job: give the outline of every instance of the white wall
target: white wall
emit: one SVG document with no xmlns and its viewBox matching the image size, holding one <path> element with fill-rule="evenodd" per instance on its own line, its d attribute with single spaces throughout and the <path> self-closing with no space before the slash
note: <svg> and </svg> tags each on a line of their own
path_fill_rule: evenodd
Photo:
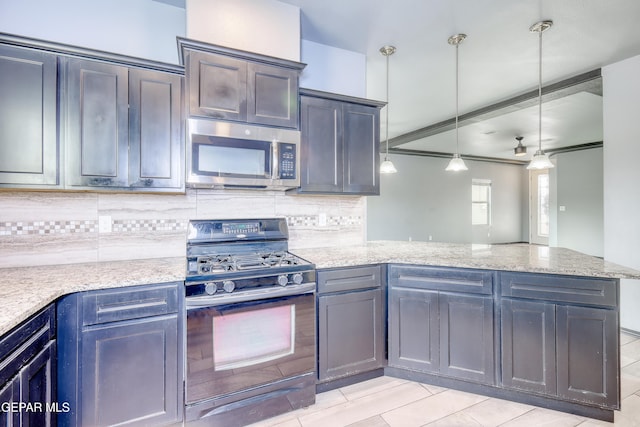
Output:
<svg viewBox="0 0 640 427">
<path fill-rule="evenodd" d="M 551 170 L 553 174 L 555 193 L 551 207 L 555 221 L 550 225 L 555 238 L 550 240 L 550 246 L 564 247 L 594 256 L 603 257 L 604 253 L 603 165 L 603 148 L 585 150 L 565 153 L 554 156 L 555 168 Z"/>
<path fill-rule="evenodd" d="M 186 0 L 187 34 L 188 38 L 219 45 L 295 61 L 300 61 L 300 8 L 274 0 Z"/>
<path fill-rule="evenodd" d="M 527 177 L 526 169 L 521 166 L 481 162 L 466 161 L 469 171 L 454 173 L 444 171 L 450 159 L 401 155 L 392 155 L 391 158 L 399 173 L 381 176 L 381 196 L 367 199 L 367 240 L 387 239 L 428 241 L 430 236 L 433 241 L 445 242 L 502 243 L 522 241 L 523 180 Z M 471 226 L 471 183 L 473 178 L 492 180 L 492 227 L 481 237 Z"/>
<path fill-rule="evenodd" d="M 602 68 L 603 84 L 604 165 L 604 255 L 606 260 L 640 270 L 640 189 L 640 168 L 637 163 L 640 157 L 640 92 L 640 55 Z M 621 284 L 621 325 L 625 328 L 640 332 L 640 281 L 623 280 Z"/>
<path fill-rule="evenodd" d="M 307 64 L 301 75 L 300 83 L 301 87 L 357 97 L 366 97 L 366 55 L 317 43 L 302 39 L 301 49 L 302 61 Z"/>
<path fill-rule="evenodd" d="M 178 63 L 178 53 L 175 36 L 185 36 L 185 9 L 150 0 L 15 0 L 0 0 L 0 28 L 1 32 L 90 48 L 170 63 Z"/>
</svg>

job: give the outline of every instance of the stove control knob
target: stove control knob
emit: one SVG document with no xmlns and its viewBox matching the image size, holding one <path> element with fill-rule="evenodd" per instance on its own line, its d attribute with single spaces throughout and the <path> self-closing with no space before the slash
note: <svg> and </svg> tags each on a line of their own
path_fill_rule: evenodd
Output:
<svg viewBox="0 0 640 427">
<path fill-rule="evenodd" d="M 303 275 L 300 273 L 295 273 L 292 278 L 292 279 L 294 283 L 299 285 L 300 284 L 303 282 Z"/>
<path fill-rule="evenodd" d="M 286 274 L 283 274 L 278 276 L 277 281 L 280 286 L 286 286 L 288 283 L 288 278 Z"/>
<path fill-rule="evenodd" d="M 217 291 L 217 287 L 215 283 L 211 282 L 205 284 L 205 292 L 209 295 L 214 295 Z"/>
<path fill-rule="evenodd" d="M 234 282 L 230 280 L 227 280 L 223 282 L 223 288 L 225 292 L 230 293 L 234 291 L 235 289 L 235 284 Z"/>
</svg>

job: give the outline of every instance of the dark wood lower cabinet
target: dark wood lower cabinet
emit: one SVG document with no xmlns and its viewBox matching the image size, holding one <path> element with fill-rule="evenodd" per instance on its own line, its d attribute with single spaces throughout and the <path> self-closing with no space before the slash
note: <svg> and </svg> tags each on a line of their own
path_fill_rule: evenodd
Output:
<svg viewBox="0 0 640 427">
<path fill-rule="evenodd" d="M 617 408 L 619 400 L 619 372 L 618 368 L 619 352 L 619 339 L 617 311 L 588 307 L 566 306 L 558 306 L 556 315 L 557 323 L 557 363 L 558 375 L 557 384 L 559 397 L 585 403 Z"/>
<path fill-rule="evenodd" d="M 55 426 L 57 411 L 65 408 L 59 407 L 56 398 L 56 374 L 55 306 L 51 305 L 20 325 L 0 339 L 0 399 L 0 426 L 20 426 L 43 427 Z"/>
<path fill-rule="evenodd" d="M 115 322 L 106 326 L 84 332 L 82 338 L 83 343 L 82 360 L 82 425 L 100 426 L 115 425 L 134 425 L 138 424 L 161 425 L 175 422 L 178 418 L 178 368 L 177 315 L 147 319 L 133 323 Z"/>
<path fill-rule="evenodd" d="M 389 365 L 424 372 L 430 372 L 462 379 L 467 379 L 490 384 L 494 382 L 493 299 L 485 297 L 442 293 L 434 291 L 411 289 L 392 289 L 390 299 L 390 320 Z"/>
<path fill-rule="evenodd" d="M 182 317 L 179 310 L 182 283 L 163 284 L 78 293 L 67 296 L 58 302 L 59 350 L 59 401 L 69 403 L 70 411 L 59 415 L 60 424 L 66 426 L 151 425 L 156 426 L 171 425 L 181 422 L 183 410 L 182 339 Z"/>
<path fill-rule="evenodd" d="M 502 384 L 507 387 L 551 395 L 556 393 L 556 370 L 555 305 L 551 303 L 520 300 L 503 299 L 501 305 L 502 347 Z"/>
<path fill-rule="evenodd" d="M 20 401 L 20 380 L 19 376 L 12 379 L 0 389 L 0 403 L 7 405 L 12 405 Z M 17 411 L 2 410 L 0 413 L 0 426 L 9 427 L 19 426 L 21 413 Z"/>
<path fill-rule="evenodd" d="M 440 375 L 487 384 L 495 383 L 493 299 L 491 295 L 491 275 L 463 270 L 407 266 L 390 266 L 389 323 L 389 366 Z M 442 290 L 457 287 L 461 289 L 480 292 L 476 294 L 455 293 Z"/>
<path fill-rule="evenodd" d="M 572 402 L 604 408 L 618 409 L 620 401 L 619 390 L 619 325 L 617 303 L 617 285 L 616 280 L 521 273 L 501 273 L 502 385 L 507 388 L 528 391 Z"/>
<path fill-rule="evenodd" d="M 382 288 L 381 266 L 322 270 L 318 272 L 318 351 L 318 382 L 325 383 L 381 369 L 385 363 L 385 344 L 384 294 Z"/>
<path fill-rule="evenodd" d="M 491 384 L 495 382 L 494 359 L 493 298 L 473 295 L 439 293 L 440 330 L 440 373 L 446 375 L 458 378 L 471 380 L 482 383 Z"/>
<path fill-rule="evenodd" d="M 437 372 L 439 368 L 439 358 L 440 328 L 438 318 L 438 293 L 433 291 L 418 289 L 391 289 L 389 300 L 389 365 L 404 368 L 428 372 Z"/>
</svg>

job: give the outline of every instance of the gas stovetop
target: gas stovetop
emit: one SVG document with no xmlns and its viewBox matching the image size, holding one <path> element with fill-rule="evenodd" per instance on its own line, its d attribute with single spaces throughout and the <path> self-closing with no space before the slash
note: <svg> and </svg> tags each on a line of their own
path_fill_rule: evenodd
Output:
<svg viewBox="0 0 640 427">
<path fill-rule="evenodd" d="M 293 277 L 294 273 L 316 269 L 313 264 L 288 252 L 288 230 L 285 218 L 272 219 L 194 220 L 189 222 L 189 233 L 187 241 L 187 282 L 264 277 L 271 276 L 284 280 L 283 276 L 289 275 Z"/>
<path fill-rule="evenodd" d="M 268 253 L 253 253 L 221 254 L 197 256 L 194 264 L 189 266 L 189 272 L 194 272 L 200 275 L 211 275 L 260 269 L 283 268 L 309 264 L 310 263 L 288 252 L 270 252 Z"/>
</svg>

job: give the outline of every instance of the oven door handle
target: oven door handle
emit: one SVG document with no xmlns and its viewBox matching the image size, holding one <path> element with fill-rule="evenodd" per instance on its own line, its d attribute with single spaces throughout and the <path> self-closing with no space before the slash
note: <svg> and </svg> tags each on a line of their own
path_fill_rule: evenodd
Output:
<svg viewBox="0 0 640 427">
<path fill-rule="evenodd" d="M 315 292 L 316 286 L 316 282 L 311 282 L 298 285 L 294 285 L 276 288 L 260 289 L 245 291 L 236 293 L 224 294 L 220 296 L 211 295 L 192 297 L 186 297 L 186 305 L 187 309 L 193 309 L 205 307 L 212 307 L 234 303 L 263 300 L 269 298 L 289 296 L 306 294 Z"/>
</svg>

